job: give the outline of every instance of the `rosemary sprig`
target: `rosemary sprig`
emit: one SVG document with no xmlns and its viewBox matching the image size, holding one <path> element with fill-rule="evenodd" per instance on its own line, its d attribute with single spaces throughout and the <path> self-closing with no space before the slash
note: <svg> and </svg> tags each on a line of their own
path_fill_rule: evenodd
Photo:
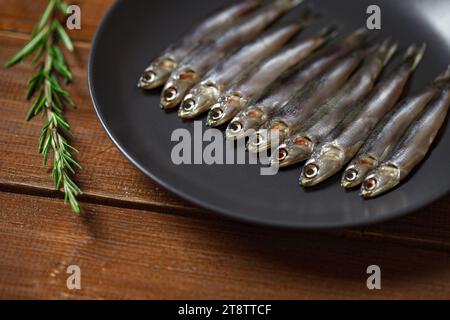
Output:
<svg viewBox="0 0 450 320">
<path fill-rule="evenodd" d="M 79 152 L 67 141 L 72 135 L 69 125 L 63 114 L 65 106 L 76 107 L 69 94 L 60 84 L 60 78 L 68 84 L 73 78 L 60 47 L 61 42 L 70 52 L 74 49 L 71 40 L 58 19 L 58 12 L 67 15 L 67 4 L 62 0 L 50 0 L 47 7 L 34 28 L 30 40 L 16 55 L 6 62 L 5 66 L 9 68 L 13 66 L 34 54 L 33 63 L 36 67 L 37 71 L 28 84 L 27 100 L 34 98 L 32 105 L 26 117 L 27 122 L 40 114 L 45 121 L 39 139 L 39 152 L 43 157 L 43 166 L 46 166 L 49 153 L 53 151 L 53 168 L 52 173 L 55 189 L 64 191 L 65 197 L 65 202 L 69 201 L 73 211 L 79 214 L 80 208 L 77 197 L 82 192 L 72 178 L 77 168 L 81 168 L 73 154 Z"/>
</svg>

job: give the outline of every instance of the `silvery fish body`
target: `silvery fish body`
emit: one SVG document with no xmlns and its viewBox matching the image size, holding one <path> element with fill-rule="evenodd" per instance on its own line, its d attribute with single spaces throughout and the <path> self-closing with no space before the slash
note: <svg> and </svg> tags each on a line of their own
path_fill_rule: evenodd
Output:
<svg viewBox="0 0 450 320">
<path fill-rule="evenodd" d="M 450 103 L 450 92 L 447 88 L 441 92 L 437 98 L 427 108 L 424 114 L 415 121 L 405 134 L 391 154 L 374 170 L 366 177 L 361 189 L 361 196 L 367 198 L 371 198 L 382 194 L 392 189 L 408 176 L 411 172 L 426 156 L 439 131 L 446 119 Z"/>
<path fill-rule="evenodd" d="M 437 78 L 432 85 L 428 86 L 417 94 L 411 97 L 405 99 L 380 122 L 364 144 L 356 156 L 344 172 L 341 183 L 344 188 L 352 188 L 357 186 L 362 183 L 369 172 L 373 169 L 390 154 L 412 122 L 420 115 L 429 103 L 440 91 L 441 86 L 449 82 L 450 74 L 450 70 Z"/>
<path fill-rule="evenodd" d="M 411 75 L 421 60 L 425 51 L 425 45 L 419 46 L 413 45 L 408 49 L 403 61 L 390 75 L 389 77 L 381 82 L 374 91 L 355 111 L 351 113 L 337 126 L 326 140 L 317 147 L 303 169 L 300 181 L 301 185 L 306 186 L 313 186 L 318 184 L 327 179 L 336 173 L 355 156 L 367 138 L 378 123 L 395 105 L 402 94 L 405 87 Z"/>
<path fill-rule="evenodd" d="M 189 59 L 184 60 L 172 73 L 169 79 L 165 85 L 161 97 L 161 107 L 166 110 L 177 107 L 181 102 L 187 93 L 214 65 L 218 60 L 222 59 L 243 45 L 255 38 L 271 25 L 289 10 L 304 1 L 302 0 L 278 0 L 265 6 L 235 26 L 230 29 L 218 38 L 194 51 L 191 55 Z"/>
<path fill-rule="evenodd" d="M 367 42 L 368 35 L 366 31 L 359 29 L 343 40 L 329 47 L 322 50 L 307 60 L 306 62 L 288 70 L 270 86 L 265 91 L 260 98 L 252 102 L 250 106 L 241 111 L 231 122 L 226 131 L 226 137 L 229 139 L 242 139 L 247 136 L 249 131 L 257 129 L 267 121 L 269 120 L 275 111 L 283 107 L 295 93 L 299 91 L 309 82 L 318 76 L 329 68 L 340 59 Z M 323 32 L 327 33 L 327 29 Z"/>
<path fill-rule="evenodd" d="M 139 81 L 138 86 L 145 90 L 154 89 L 163 85 L 168 79 L 171 73 L 183 59 L 185 59 L 193 50 L 217 35 L 218 33 L 223 32 L 230 27 L 247 14 L 256 9 L 260 5 L 261 1 L 255 0 L 248 0 L 225 8 L 212 15 L 195 27 L 181 39 L 169 47 L 157 58 L 146 69 Z"/>
<path fill-rule="evenodd" d="M 247 70 L 251 69 L 255 65 L 265 59 L 274 54 L 286 44 L 289 40 L 300 32 L 314 17 L 308 13 L 301 17 L 299 22 L 280 27 L 273 31 L 266 33 L 253 42 L 247 45 L 217 65 L 206 74 L 198 84 L 191 89 L 182 102 L 179 112 L 179 117 L 183 119 L 192 119 L 197 117 L 209 109 L 216 102 L 220 95 L 232 82 L 236 82 L 239 78 L 244 76 Z"/>
<path fill-rule="evenodd" d="M 310 157 L 315 146 L 328 136 L 329 133 L 341 122 L 344 117 L 355 105 L 359 101 L 368 96 L 373 89 L 382 71 L 389 62 L 397 49 L 397 43 L 387 40 L 377 49 L 372 57 L 357 71 L 343 88 L 333 97 L 324 102 L 312 116 L 293 134 L 283 143 L 278 148 L 272 155 L 271 164 L 274 166 L 286 167 L 304 161 Z"/>
<path fill-rule="evenodd" d="M 256 98 L 281 75 L 287 70 L 304 60 L 325 43 L 330 35 L 335 32 L 328 28 L 326 32 L 322 32 L 318 35 L 305 39 L 300 40 L 284 49 L 254 68 L 253 72 L 251 72 L 243 79 L 226 90 L 219 98 L 217 102 L 212 108 L 208 115 L 207 124 L 213 127 L 222 125 L 231 120 L 236 114 L 247 106 L 249 102 Z"/>
<path fill-rule="evenodd" d="M 271 119 L 256 132 L 249 140 L 248 148 L 249 152 L 260 152 L 272 148 L 270 137 L 273 131 L 277 131 L 278 137 L 278 143 L 283 142 L 288 136 L 296 131 L 302 123 L 308 119 L 317 109 L 327 98 L 334 95 L 346 82 L 364 58 L 366 54 L 366 50 L 358 50 L 353 52 L 345 58 L 340 61 L 310 84 L 293 96 L 287 104 L 283 108 L 278 110 Z"/>
</svg>

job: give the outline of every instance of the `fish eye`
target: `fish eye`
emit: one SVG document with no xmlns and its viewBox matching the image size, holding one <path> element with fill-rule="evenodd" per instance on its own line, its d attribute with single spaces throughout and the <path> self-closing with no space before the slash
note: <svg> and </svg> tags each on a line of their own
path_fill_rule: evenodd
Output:
<svg viewBox="0 0 450 320">
<path fill-rule="evenodd" d="M 364 189 L 366 189 L 368 191 L 373 191 L 376 187 L 378 182 L 377 181 L 375 178 L 368 178 L 364 183 Z"/>
<path fill-rule="evenodd" d="M 196 102 L 192 99 L 188 99 L 186 100 L 185 100 L 182 107 L 184 111 L 189 111 L 193 110 L 196 104 Z"/>
<path fill-rule="evenodd" d="M 217 120 L 221 119 L 224 113 L 223 112 L 222 108 L 221 107 L 217 107 L 211 110 L 211 117 L 213 120 Z"/>
<path fill-rule="evenodd" d="M 255 146 L 259 146 L 263 144 L 264 140 L 263 136 L 259 133 L 258 132 L 252 141 L 252 144 Z"/>
<path fill-rule="evenodd" d="M 284 148 L 280 148 L 278 151 L 278 155 L 277 157 L 278 161 L 282 162 L 283 161 L 287 158 L 288 154 L 288 151 Z"/>
<path fill-rule="evenodd" d="M 310 179 L 314 178 L 318 175 L 319 169 L 319 167 L 315 164 L 308 164 L 304 169 L 304 173 L 306 178 Z"/>
<path fill-rule="evenodd" d="M 155 80 L 156 76 L 156 73 L 152 71 L 148 71 L 144 73 L 142 77 L 143 81 L 147 83 L 151 83 Z"/>
<path fill-rule="evenodd" d="M 344 175 L 345 180 L 352 182 L 356 180 L 358 176 L 358 172 L 354 169 L 350 169 L 346 171 Z"/>
<path fill-rule="evenodd" d="M 176 88 L 172 87 L 168 88 L 164 91 L 164 98 L 167 102 L 171 102 L 175 100 L 178 94 L 178 92 Z"/>
<path fill-rule="evenodd" d="M 238 121 L 233 121 L 230 125 L 230 127 L 229 127 L 232 133 L 237 133 L 241 131 L 243 127 L 241 123 Z"/>
</svg>

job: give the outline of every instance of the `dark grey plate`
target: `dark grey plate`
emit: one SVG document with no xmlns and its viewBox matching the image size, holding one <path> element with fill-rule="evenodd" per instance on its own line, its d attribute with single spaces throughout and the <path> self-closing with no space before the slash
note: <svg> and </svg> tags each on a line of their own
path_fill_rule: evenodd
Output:
<svg viewBox="0 0 450 320">
<path fill-rule="evenodd" d="M 449 159 L 450 155 L 450 131 L 446 128 L 426 162 L 415 172 L 411 178 L 394 191 L 377 199 L 365 201 L 358 196 L 358 192 L 346 192 L 338 185 L 338 176 L 319 188 L 309 191 L 304 190 L 298 186 L 299 168 L 285 170 L 274 176 L 260 176 L 258 165 L 189 165 L 177 166 L 171 163 L 171 151 L 175 143 L 171 142 L 171 132 L 178 128 L 185 128 L 192 132 L 193 124 L 180 122 L 175 113 L 166 114 L 159 109 L 159 93 L 145 94 L 136 88 L 136 83 L 141 73 L 152 58 L 157 56 L 166 46 L 177 39 L 191 23 L 222 5 L 223 1 L 199 0 L 192 1 L 172 0 L 122 0 L 116 2 L 104 18 L 92 44 L 89 68 L 89 85 L 95 108 L 102 124 L 118 148 L 143 172 L 169 190 L 196 204 L 231 217 L 268 225 L 298 228 L 324 228 L 363 225 L 401 216 L 427 205 L 448 193 L 450 189 Z M 420 88 L 445 69 L 450 60 L 450 0 L 385 0 L 381 1 L 351 0 L 313 0 L 313 7 L 323 14 L 325 20 L 314 26 L 310 32 L 317 30 L 326 23 L 336 22 L 342 28 L 342 33 L 349 32 L 365 24 L 366 8 L 371 4 L 378 4 L 382 10 L 382 36 L 390 36 L 399 40 L 404 47 L 414 41 L 426 41 L 429 46 L 426 56 L 412 80 L 408 92 Z"/>
</svg>

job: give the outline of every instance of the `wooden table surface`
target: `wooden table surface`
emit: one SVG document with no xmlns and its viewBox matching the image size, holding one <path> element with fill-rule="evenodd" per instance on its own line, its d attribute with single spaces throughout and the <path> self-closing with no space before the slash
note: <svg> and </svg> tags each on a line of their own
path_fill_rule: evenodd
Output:
<svg viewBox="0 0 450 320">
<path fill-rule="evenodd" d="M 78 181 L 84 191 L 81 201 L 84 211 L 80 216 L 75 215 L 61 202 L 62 194 L 54 191 L 48 168 L 41 168 L 41 159 L 37 154 L 37 138 L 42 124 L 38 121 L 27 123 L 23 121 L 30 104 L 24 100 L 27 80 L 33 72 L 30 63 L 24 63 L 10 70 L 0 69 L 0 298 L 90 298 L 259 299 L 410 298 L 450 298 L 450 197 L 441 200 L 426 209 L 397 220 L 370 227 L 322 232 L 304 232 L 265 228 L 228 220 L 190 204 L 164 190 L 142 174 L 122 156 L 103 131 L 94 113 L 87 87 L 87 59 L 91 40 L 101 17 L 111 4 L 112 0 L 78 0 L 82 13 L 82 30 L 71 32 L 77 51 L 68 58 L 76 79 L 70 89 L 79 108 L 75 111 L 68 110 L 67 115 L 76 135 L 74 143 L 80 150 L 78 158 L 82 165 Z M 46 0 L 0 0 L 0 66 L 25 43 L 36 20 L 46 5 Z M 380 265 L 382 273 L 382 290 L 368 290 L 366 268 L 370 265 Z M 66 285 L 68 265 L 78 265 L 81 269 L 81 290 L 69 290 Z"/>
</svg>

